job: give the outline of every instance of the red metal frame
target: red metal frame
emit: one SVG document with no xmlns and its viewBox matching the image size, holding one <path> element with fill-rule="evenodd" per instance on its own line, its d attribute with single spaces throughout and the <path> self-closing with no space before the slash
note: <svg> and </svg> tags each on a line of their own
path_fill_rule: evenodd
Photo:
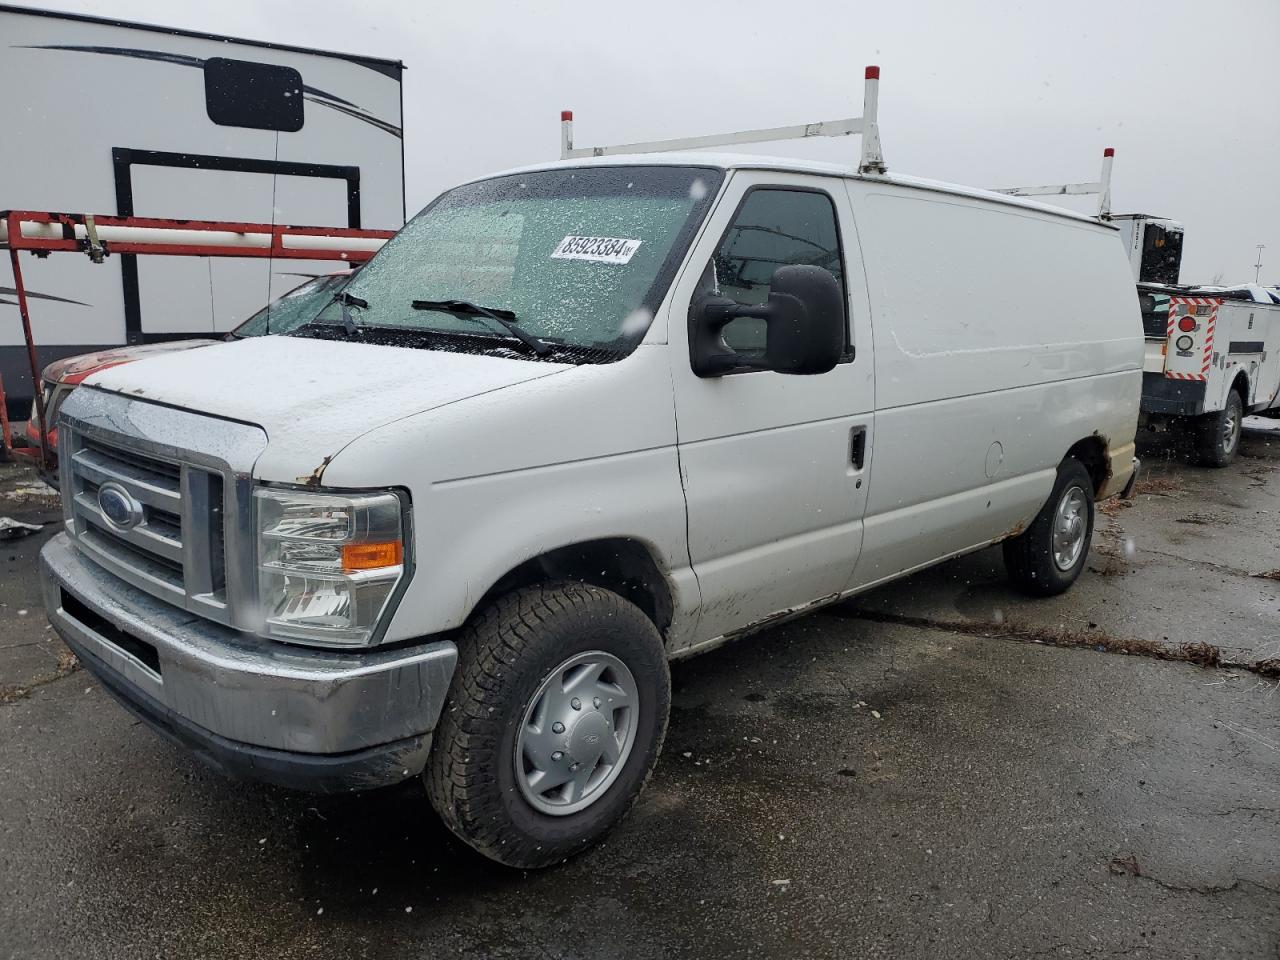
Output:
<svg viewBox="0 0 1280 960">
<path fill-rule="evenodd" d="M 284 246 L 284 238 L 291 236 L 311 236 L 337 240 L 350 239 L 389 239 L 395 231 L 256 223 L 104 216 L 92 215 L 92 221 L 97 228 L 115 227 L 270 236 L 269 246 L 253 247 L 212 243 L 206 244 L 104 241 L 101 246 L 106 253 L 184 256 L 337 260 L 359 263 L 369 260 L 374 251 L 336 246 L 332 249 L 302 249 Z M 89 252 L 89 241 L 75 237 L 75 226 L 86 227 L 86 215 L 16 210 L 0 211 L 0 217 L 6 221 L 5 245 L 12 251 Z M 61 238 L 23 237 L 21 227 L 23 222 L 59 225 L 65 235 Z"/>
<path fill-rule="evenodd" d="M 31 373 L 35 406 L 41 423 L 41 459 L 46 468 L 51 467 L 41 378 L 18 252 L 25 250 L 44 257 L 53 252 L 77 252 L 89 255 L 97 261 L 109 254 L 285 259 L 290 260 L 323 260 L 363 263 L 377 252 L 337 243 L 326 249 L 310 249 L 285 246 L 286 237 L 321 237 L 332 240 L 388 240 L 395 231 L 256 223 L 105 216 L 18 210 L 0 211 L 5 227 L 0 246 L 8 247 Z M 102 240 L 95 246 L 88 237 L 77 237 L 77 226 L 84 232 L 118 227 L 270 237 L 264 246 L 242 246 L 211 238 L 209 243 Z M 60 237 L 23 237 L 22 223 L 46 224 L 59 229 Z M 0 384 L 0 442 L 13 453 L 2 388 Z"/>
<path fill-rule="evenodd" d="M 7 402 L 2 377 L 0 377 L 0 448 L 6 451 L 12 451 L 13 448 L 10 423 L 7 414 Z"/>
</svg>

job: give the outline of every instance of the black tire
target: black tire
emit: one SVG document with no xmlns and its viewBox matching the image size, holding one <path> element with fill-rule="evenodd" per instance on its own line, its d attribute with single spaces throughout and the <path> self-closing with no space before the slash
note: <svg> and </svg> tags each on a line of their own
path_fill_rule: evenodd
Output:
<svg viewBox="0 0 1280 960">
<path fill-rule="evenodd" d="M 471 620 L 459 642 L 459 660 L 447 702 L 433 738 L 432 752 L 425 776 L 429 798 L 449 830 L 481 854 L 513 868 L 543 868 L 560 862 L 590 847 L 626 815 L 638 797 L 659 756 L 670 710 L 670 679 L 663 641 L 656 627 L 638 607 L 608 590 L 576 582 L 557 582 L 523 588 L 499 598 Z M 529 803 L 516 783 L 515 749 L 525 710 L 546 677 L 569 657 L 588 651 L 603 651 L 620 659 L 630 671 L 640 694 L 635 741 L 615 780 L 585 809 L 562 816 L 544 814 Z"/>
<path fill-rule="evenodd" d="M 1094 487 L 1090 474 L 1080 461 L 1068 457 L 1058 468 L 1058 475 L 1051 495 L 1029 527 L 1021 534 L 1004 542 L 1003 549 L 1005 564 L 1009 577 L 1016 587 L 1028 595 L 1042 597 L 1057 595 L 1067 590 L 1079 576 L 1087 561 L 1094 523 Z M 1067 570 L 1060 567 L 1054 555 L 1053 542 L 1055 520 L 1059 506 L 1073 489 L 1083 493 L 1083 510 L 1085 518 L 1085 530 L 1083 544 L 1074 562 Z"/>
<path fill-rule="evenodd" d="M 1205 415 L 1197 419 L 1194 425 L 1195 433 L 1195 453 L 1198 463 L 1212 467 L 1225 467 L 1234 460 L 1239 450 L 1244 412 L 1243 401 L 1239 392 L 1233 388 L 1228 394 L 1224 408 L 1216 413 Z"/>
</svg>

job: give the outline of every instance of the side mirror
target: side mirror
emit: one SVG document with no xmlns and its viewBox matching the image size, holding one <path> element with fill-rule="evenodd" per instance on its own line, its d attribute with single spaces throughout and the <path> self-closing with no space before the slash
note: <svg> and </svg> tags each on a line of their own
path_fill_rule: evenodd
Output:
<svg viewBox="0 0 1280 960">
<path fill-rule="evenodd" d="M 691 360 L 695 374 L 702 377 L 719 376 L 734 370 L 751 369 L 803 375 L 826 373 L 839 362 L 845 347 L 845 312 L 840 286 L 829 270 L 811 265 L 793 265 L 779 268 L 772 276 L 769 300 L 763 305 L 741 305 L 722 297 L 706 297 L 695 300 L 690 309 Z M 728 348 L 723 339 L 723 329 L 740 316 L 763 319 L 766 324 L 766 345 L 763 358 L 741 355 Z"/>
</svg>

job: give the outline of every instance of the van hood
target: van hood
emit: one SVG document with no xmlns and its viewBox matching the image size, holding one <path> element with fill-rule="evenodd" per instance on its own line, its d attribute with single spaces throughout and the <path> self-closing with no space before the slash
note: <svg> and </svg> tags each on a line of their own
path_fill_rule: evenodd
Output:
<svg viewBox="0 0 1280 960">
<path fill-rule="evenodd" d="M 200 413 L 257 425 L 266 431 L 270 447 L 262 459 L 272 466 L 270 477 L 255 470 L 260 479 L 290 481 L 303 479 L 293 473 L 303 464 L 308 472 L 318 469 L 348 443 L 367 432 L 394 421 L 483 394 L 573 369 L 573 365 L 357 343 L 272 336 L 219 344 L 202 349 L 161 355 L 96 373 L 84 382 L 89 386 Z"/>
</svg>

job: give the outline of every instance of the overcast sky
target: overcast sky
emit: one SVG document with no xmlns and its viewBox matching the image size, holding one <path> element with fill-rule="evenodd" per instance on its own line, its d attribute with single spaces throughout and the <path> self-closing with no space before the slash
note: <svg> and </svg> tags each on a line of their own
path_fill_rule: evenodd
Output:
<svg viewBox="0 0 1280 960">
<path fill-rule="evenodd" d="M 412 212 L 457 180 L 558 155 L 558 111 L 574 108 L 578 145 L 700 134 L 859 115 L 864 64 L 882 65 L 880 120 L 887 163 L 900 172 L 983 187 L 1096 179 L 1103 147 L 1116 147 L 1112 209 L 1166 216 L 1186 224 L 1183 282 L 1252 281 L 1257 243 L 1266 244 L 1262 282 L 1280 284 L 1280 0 L 1197 0 L 983 3 L 948 0 L 869 4 L 850 0 L 635 0 L 631 2 L 312 0 L 64 0 L 25 4 L 404 60 L 408 205 Z M 856 157 L 855 138 L 769 145 L 768 152 L 845 162 Z"/>
</svg>

